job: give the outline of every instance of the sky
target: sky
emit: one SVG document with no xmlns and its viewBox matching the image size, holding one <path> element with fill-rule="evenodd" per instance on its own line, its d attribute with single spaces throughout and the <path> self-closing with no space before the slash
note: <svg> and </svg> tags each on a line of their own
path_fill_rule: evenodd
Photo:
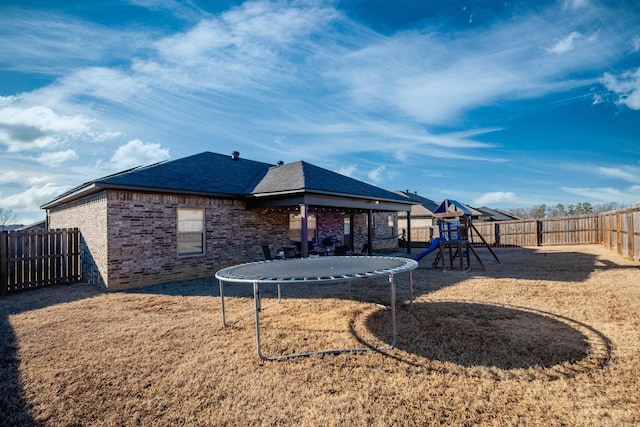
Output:
<svg viewBox="0 0 640 427">
<path fill-rule="evenodd" d="M 432 200 L 454 199 L 472 206 L 499 209 L 578 203 L 630 205 L 640 203 L 640 2 L 634 0 L 481 1 L 477 0 L 317 0 L 285 1 L 114 0 L 108 1 L 0 0 L 0 208 L 13 210 L 17 221 L 26 224 L 45 219 L 40 206 L 76 185 L 129 168 L 211 151 L 224 154 L 239 151 L 242 158 L 271 163 L 302 160 L 390 190 L 409 190 Z"/>
</svg>

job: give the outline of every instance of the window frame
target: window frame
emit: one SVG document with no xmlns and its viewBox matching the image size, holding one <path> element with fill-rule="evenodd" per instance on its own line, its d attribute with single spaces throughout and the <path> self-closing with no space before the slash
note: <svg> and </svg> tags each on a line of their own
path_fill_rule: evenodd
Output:
<svg viewBox="0 0 640 427">
<path fill-rule="evenodd" d="M 205 209 L 201 208 L 177 208 L 176 215 L 176 229 L 177 245 L 176 249 L 178 257 L 184 257 L 203 256 L 205 253 Z M 185 221 L 191 221 L 193 224 L 199 222 L 200 230 L 195 229 L 191 230 L 181 230 L 181 225 L 185 224 Z M 193 219 L 185 218 L 181 220 L 181 213 L 188 215 L 193 215 L 194 218 L 198 213 L 200 217 L 199 219 Z M 186 250 L 180 246 L 200 247 L 200 251 Z M 190 235 L 192 239 L 181 243 L 181 237 L 185 237 Z"/>
</svg>

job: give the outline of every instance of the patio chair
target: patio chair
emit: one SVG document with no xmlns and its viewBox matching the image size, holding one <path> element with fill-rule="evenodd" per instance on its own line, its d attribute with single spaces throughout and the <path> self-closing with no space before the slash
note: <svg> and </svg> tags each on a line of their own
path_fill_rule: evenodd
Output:
<svg viewBox="0 0 640 427">
<path fill-rule="evenodd" d="M 347 252 L 347 246 L 345 245 L 339 245 L 334 247 L 334 256 L 346 256 Z"/>
<path fill-rule="evenodd" d="M 354 252 L 354 255 L 362 256 L 366 256 L 369 255 L 368 252 L 368 244 L 366 243 L 364 243 L 360 252 Z"/>
<path fill-rule="evenodd" d="M 271 255 L 270 249 L 268 245 L 262 245 L 263 252 L 265 260 L 272 260 L 277 259 L 281 259 L 284 257 L 279 256 L 275 256 L 275 257 Z"/>
<path fill-rule="evenodd" d="M 287 247 L 283 247 L 284 257 L 285 259 L 294 258 L 300 258 L 299 254 L 296 249 L 295 247 L 285 246 Z"/>
</svg>

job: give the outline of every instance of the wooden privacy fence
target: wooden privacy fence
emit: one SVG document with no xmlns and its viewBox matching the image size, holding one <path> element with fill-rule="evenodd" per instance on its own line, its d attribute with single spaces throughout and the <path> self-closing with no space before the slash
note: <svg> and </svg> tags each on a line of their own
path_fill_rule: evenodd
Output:
<svg viewBox="0 0 640 427">
<path fill-rule="evenodd" d="M 78 229 L 62 229 L 36 232 L 18 232 L 0 233 L 0 295 L 10 292 L 25 289 L 73 282 L 81 280 L 80 245 L 80 233 Z"/>
<path fill-rule="evenodd" d="M 477 223 L 473 224 L 488 244 L 498 246 L 531 246 L 554 245 L 587 244 L 600 244 L 599 218 L 596 214 L 587 216 L 555 218 L 535 220 L 503 221 L 499 222 Z M 473 244 L 482 242 L 478 235 L 472 231 L 470 238 Z"/>
<path fill-rule="evenodd" d="M 570 217 L 492 222 L 473 222 L 475 230 L 471 230 L 469 238 L 473 244 L 484 244 L 478 233 L 480 233 L 488 245 L 497 246 L 534 246 L 584 244 L 601 244 L 629 258 L 640 261 L 640 206 L 617 211 L 599 214 Z M 416 248 L 425 239 L 437 238 L 437 226 L 411 228 L 412 243 L 417 242 Z"/>
<path fill-rule="evenodd" d="M 601 229 L 601 242 L 604 246 L 616 251 L 622 255 L 635 260 L 640 260 L 640 206 L 618 211 L 605 213 L 600 215 Z"/>
</svg>

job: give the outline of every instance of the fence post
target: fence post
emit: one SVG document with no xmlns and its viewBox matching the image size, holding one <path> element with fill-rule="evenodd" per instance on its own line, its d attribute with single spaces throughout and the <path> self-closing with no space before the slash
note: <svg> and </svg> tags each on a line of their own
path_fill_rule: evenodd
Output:
<svg viewBox="0 0 640 427">
<path fill-rule="evenodd" d="M 537 246 L 541 246 L 543 241 L 543 224 L 541 220 L 536 220 L 536 238 Z"/>
<path fill-rule="evenodd" d="M 4 296 L 6 294 L 8 286 L 8 276 L 7 272 L 8 254 L 8 234 L 4 232 L 0 232 L 0 296 Z"/>
<path fill-rule="evenodd" d="M 67 234 L 67 229 L 62 229 L 61 239 L 62 251 L 62 262 L 61 269 L 62 269 L 61 273 L 64 285 L 68 283 L 67 270 L 68 255 Z"/>
<path fill-rule="evenodd" d="M 633 220 L 633 213 L 630 209 L 627 213 L 627 228 L 628 238 L 627 236 L 628 244 L 628 249 L 627 247 L 628 252 L 627 254 L 629 258 L 633 260 L 634 254 L 634 246 L 635 234 Z"/>
<path fill-rule="evenodd" d="M 498 247 L 499 247 L 501 243 L 500 240 L 500 227 L 499 222 L 496 222 L 494 225 L 494 232 L 495 246 Z"/>
<path fill-rule="evenodd" d="M 616 228 L 617 234 L 616 249 L 618 253 L 618 254 L 622 254 L 622 242 L 621 238 L 622 234 L 621 225 L 621 212 L 617 210 L 616 215 Z"/>
</svg>

